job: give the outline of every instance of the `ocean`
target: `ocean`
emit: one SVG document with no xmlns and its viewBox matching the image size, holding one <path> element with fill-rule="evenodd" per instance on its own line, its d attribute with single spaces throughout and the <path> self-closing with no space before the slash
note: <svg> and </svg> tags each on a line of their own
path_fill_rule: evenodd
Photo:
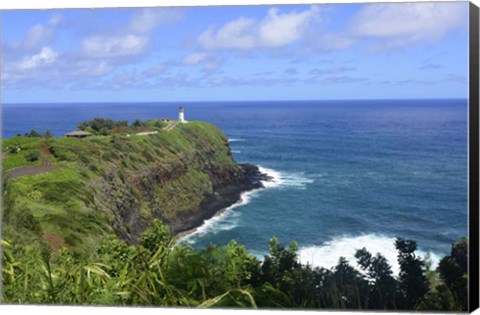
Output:
<svg viewBox="0 0 480 315">
<path fill-rule="evenodd" d="M 394 239 L 399 237 L 417 240 L 420 255 L 429 255 L 435 265 L 442 256 L 449 254 L 452 243 L 467 235 L 467 159 L 468 105 L 465 99 L 449 100 L 276 101 L 268 102 L 210 102 L 184 103 L 186 120 L 203 120 L 216 125 L 228 135 L 234 160 L 257 165 L 274 178 L 264 189 L 244 194 L 241 201 L 222 214 L 209 220 L 194 233 L 182 239 L 196 248 L 203 248 L 211 244 L 223 245 L 233 239 L 244 245 L 259 258 L 267 253 L 270 238 L 275 235 L 285 246 L 292 240 L 298 241 L 300 262 L 316 266 L 333 267 L 342 255 L 352 262 L 355 249 L 365 247 L 373 253 L 381 252 L 398 272 Z M 50 129 L 56 137 L 73 130 L 79 122 L 97 117 L 132 120 L 167 117 L 176 118 L 179 103 L 125 103 L 73 104 L 3 104 L 2 136 L 8 138 L 34 129 L 40 132 Z"/>
</svg>

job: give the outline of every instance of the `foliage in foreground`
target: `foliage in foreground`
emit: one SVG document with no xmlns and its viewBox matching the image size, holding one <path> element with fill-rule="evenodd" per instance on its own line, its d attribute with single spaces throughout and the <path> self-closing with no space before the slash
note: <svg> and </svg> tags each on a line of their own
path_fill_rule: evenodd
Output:
<svg viewBox="0 0 480 315">
<path fill-rule="evenodd" d="M 88 258 L 65 248 L 53 253 L 49 247 L 32 245 L 20 246 L 8 241 L 2 241 L 3 253 L 2 279 L 4 287 L 3 303 L 36 303 L 110 305 L 141 305 L 211 307 L 288 308 L 370 309 L 467 310 L 467 303 L 467 240 L 463 239 L 452 247 L 452 254 L 442 259 L 436 271 L 430 270 L 427 262 L 415 255 L 416 241 L 397 239 L 396 244 L 401 274 L 395 278 L 387 261 L 381 254 L 372 255 L 364 248 L 357 251 L 355 256 L 361 271 L 354 268 L 342 257 L 333 269 L 317 268 L 300 264 L 297 258 L 297 246 L 294 241 L 285 249 L 274 237 L 270 242 L 270 253 L 261 261 L 252 255 L 241 245 L 232 240 L 227 246 L 211 246 L 199 252 L 184 244 L 177 244 L 168 227 L 155 220 L 151 227 L 142 234 L 139 246 L 130 246 L 115 237 L 105 238 Z"/>
</svg>

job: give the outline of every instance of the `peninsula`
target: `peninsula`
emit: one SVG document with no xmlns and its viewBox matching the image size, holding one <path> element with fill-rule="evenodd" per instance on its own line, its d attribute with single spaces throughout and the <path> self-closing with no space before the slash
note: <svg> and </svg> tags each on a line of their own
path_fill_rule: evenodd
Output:
<svg viewBox="0 0 480 315">
<path fill-rule="evenodd" d="M 79 124 L 79 131 L 58 138 L 32 133 L 3 140 L 4 203 L 4 234 L 47 243 L 55 249 L 65 246 L 78 251 L 88 250 L 108 234 L 114 234 L 131 244 L 138 244 L 138 237 L 154 219 L 159 219 L 168 225 L 175 234 L 184 233 L 199 226 L 218 212 L 239 201 L 243 192 L 263 187 L 261 182 L 268 179 L 256 166 L 236 163 L 232 157 L 227 136 L 221 130 L 210 124 L 199 121 L 183 121 L 183 115 L 180 120 L 154 119 L 146 121 L 120 122 L 99 118 Z"/>
</svg>

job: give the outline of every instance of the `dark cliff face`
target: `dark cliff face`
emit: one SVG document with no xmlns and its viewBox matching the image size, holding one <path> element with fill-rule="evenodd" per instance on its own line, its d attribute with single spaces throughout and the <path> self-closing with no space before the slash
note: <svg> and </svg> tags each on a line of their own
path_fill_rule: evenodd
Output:
<svg viewBox="0 0 480 315">
<path fill-rule="evenodd" d="M 231 178 L 228 182 L 222 181 L 222 185 L 215 185 L 214 191 L 203 199 L 199 206 L 188 215 L 181 215 L 174 220 L 166 220 L 176 233 L 187 231 L 200 226 L 207 219 L 211 218 L 218 212 L 234 204 L 240 200 L 243 192 L 249 191 L 263 187 L 261 181 L 264 177 L 256 166 L 243 163 L 241 171 L 232 177 L 231 174 L 225 174 L 224 178 Z"/>
<path fill-rule="evenodd" d="M 102 174 L 95 183 L 97 194 L 97 204 L 106 209 L 109 214 L 112 228 L 120 237 L 131 243 L 136 243 L 140 235 L 154 218 L 159 218 L 169 225 L 176 234 L 192 229 L 201 225 L 203 221 L 212 217 L 219 211 L 239 201 L 243 192 L 263 187 L 261 181 L 264 177 L 255 165 L 243 164 L 238 164 L 232 159 L 228 142 L 226 136 L 216 128 L 203 134 L 201 130 L 196 130 L 195 136 L 181 134 L 179 141 L 187 141 L 191 146 L 191 150 L 176 149 L 168 146 L 162 147 L 164 152 L 173 151 L 169 158 L 143 166 L 137 170 L 113 165 Z"/>
<path fill-rule="evenodd" d="M 261 180 L 266 179 L 255 165 L 243 164 L 233 170 L 228 169 L 211 173 L 207 171 L 207 177 L 211 184 L 212 190 L 204 189 L 192 183 L 181 186 L 179 180 L 188 174 L 189 170 L 178 167 L 169 172 L 164 171 L 157 167 L 150 169 L 145 169 L 131 177 L 120 176 L 114 168 L 104 175 L 98 184 L 101 189 L 101 194 L 97 201 L 109 210 L 113 216 L 111 222 L 112 227 L 120 237 L 131 243 L 136 243 L 140 234 L 146 229 L 153 218 L 160 218 L 171 227 L 175 234 L 193 229 L 201 225 L 203 221 L 212 217 L 218 212 L 239 201 L 243 192 L 263 187 Z M 176 209 L 167 209 L 169 202 L 162 202 L 166 198 L 174 202 L 174 197 L 161 195 L 159 191 L 164 187 L 168 187 L 185 198 L 197 200 L 191 207 L 183 208 L 179 203 Z M 142 215 L 142 208 L 147 208 L 151 215 Z"/>
</svg>

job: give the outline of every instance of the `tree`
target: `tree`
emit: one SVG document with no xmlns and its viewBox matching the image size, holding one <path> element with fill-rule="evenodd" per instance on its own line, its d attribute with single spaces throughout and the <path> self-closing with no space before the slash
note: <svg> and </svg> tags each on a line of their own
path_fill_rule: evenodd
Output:
<svg viewBox="0 0 480 315">
<path fill-rule="evenodd" d="M 96 117 L 94 119 L 82 122 L 77 125 L 77 128 L 81 130 L 86 131 L 97 134 L 107 135 L 111 133 L 111 129 L 119 127 L 128 127 L 128 120 L 124 120 L 116 121 L 111 119 L 107 119 Z"/>
<path fill-rule="evenodd" d="M 339 293 L 341 308 L 356 309 L 363 309 L 367 307 L 368 303 L 368 283 L 361 275 L 358 271 L 348 264 L 348 262 L 344 257 L 340 257 L 339 261 L 334 270 L 335 285 Z"/>
<path fill-rule="evenodd" d="M 273 237 L 270 241 L 269 247 L 270 251 L 269 255 L 265 256 L 263 261 L 258 269 L 253 268 L 251 284 L 256 288 L 254 296 L 259 306 L 268 307 L 306 307 L 307 304 L 311 303 L 315 294 L 313 282 L 313 274 L 310 268 L 304 270 L 297 259 L 297 254 L 298 246 L 296 242 L 291 242 L 289 246 L 285 248 L 279 243 L 277 238 Z"/>
<path fill-rule="evenodd" d="M 136 120 L 132 123 L 132 127 L 138 128 L 139 127 L 145 126 L 145 123 L 143 122 L 139 119 L 134 119 Z"/>
<path fill-rule="evenodd" d="M 82 122 L 77 125 L 78 129 L 86 131 L 88 127 L 96 133 L 101 133 L 102 130 L 109 130 L 115 127 L 116 126 L 116 122 L 114 120 L 101 118 L 96 117 L 92 120 Z"/>
<path fill-rule="evenodd" d="M 115 127 L 128 127 L 128 120 L 121 120 L 116 122 L 115 123 Z"/>
<path fill-rule="evenodd" d="M 45 134 L 44 135 L 45 138 L 52 138 L 53 136 L 52 132 L 50 130 L 46 130 Z"/>
<path fill-rule="evenodd" d="M 28 137 L 41 137 L 41 134 L 36 131 L 32 129 L 28 135 Z"/>
<path fill-rule="evenodd" d="M 400 238 L 396 238 L 395 245 L 398 252 L 398 262 L 400 266 L 399 281 L 399 285 L 403 298 L 402 308 L 412 310 L 417 305 L 428 290 L 428 281 L 423 272 L 424 264 L 420 258 L 416 256 L 414 252 L 417 248 L 417 243 L 412 240 L 405 240 Z"/>
<path fill-rule="evenodd" d="M 462 238 L 458 243 L 452 244 L 451 254 L 441 259 L 437 269 L 438 269 L 441 278 L 452 294 L 458 306 L 459 311 L 468 311 L 468 271 L 467 267 L 468 257 L 468 242 L 466 238 Z"/>
<path fill-rule="evenodd" d="M 368 309 L 396 309 L 397 284 L 392 275 L 393 274 L 390 266 L 384 256 L 379 253 L 374 257 L 364 247 L 356 252 L 355 257 L 362 270 L 364 270 L 370 282 L 370 295 L 368 301 Z"/>
<path fill-rule="evenodd" d="M 270 241 L 269 247 L 270 251 L 270 255 L 265 256 L 264 262 L 261 267 L 260 273 L 263 282 L 269 282 L 272 284 L 276 284 L 280 285 L 280 283 L 286 272 L 290 271 L 299 266 L 299 264 L 297 261 L 297 252 L 298 246 L 296 242 L 292 242 L 288 248 L 284 248 L 278 241 L 277 237 L 273 237 Z"/>
<path fill-rule="evenodd" d="M 455 298 L 450 289 L 444 284 L 440 284 L 425 294 L 424 298 L 422 300 L 415 309 L 420 310 L 424 310 L 428 311 L 437 310 L 441 310 L 458 311 L 459 309 L 458 305 L 455 300 Z"/>
</svg>

